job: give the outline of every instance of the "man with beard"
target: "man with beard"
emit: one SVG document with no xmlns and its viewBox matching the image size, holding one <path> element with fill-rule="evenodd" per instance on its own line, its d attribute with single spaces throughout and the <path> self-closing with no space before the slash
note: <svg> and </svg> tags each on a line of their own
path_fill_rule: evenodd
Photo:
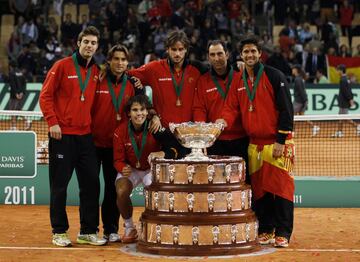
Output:
<svg viewBox="0 0 360 262">
<path fill-rule="evenodd" d="M 184 32 L 176 30 L 169 33 L 165 43 L 168 58 L 151 62 L 137 69 L 130 70 L 127 74 L 139 78 L 142 84 L 151 86 L 153 97 L 153 105 L 156 112 L 160 115 L 162 124 L 166 129 L 170 122 L 178 123 L 192 121 L 192 111 L 193 99 L 198 80 L 201 74 L 207 70 L 199 62 L 191 62 L 185 57 L 189 49 L 190 41 Z"/>
<path fill-rule="evenodd" d="M 209 41 L 208 48 L 208 59 L 211 66 L 210 70 L 199 78 L 193 109 L 193 115 L 194 121 L 205 122 L 215 122 L 221 115 L 221 109 L 223 107 L 233 79 L 239 72 L 228 62 L 229 54 L 225 42 L 218 40 Z M 209 155 L 217 155 L 240 156 L 247 161 L 247 155 L 248 139 L 241 123 L 240 115 L 238 114 L 232 126 L 223 131 L 212 147 L 209 147 L 207 151 Z"/>
<path fill-rule="evenodd" d="M 118 234 L 119 222 L 119 212 L 116 203 L 116 196 L 115 181 L 117 172 L 113 165 L 113 135 L 115 130 L 121 122 L 126 121 L 127 117 L 124 109 L 127 102 L 130 98 L 136 94 L 144 94 L 143 89 L 135 88 L 133 80 L 124 72 L 127 70 L 129 52 L 125 46 L 119 44 L 114 46 L 109 50 L 107 55 L 106 74 L 100 83 L 96 91 L 94 103 L 92 110 L 92 132 L 96 148 L 98 163 L 98 173 L 100 173 L 100 167 L 102 166 L 104 181 L 104 197 L 101 208 L 101 214 L 104 230 L 104 238 L 111 242 L 117 242 L 121 240 Z"/>
</svg>

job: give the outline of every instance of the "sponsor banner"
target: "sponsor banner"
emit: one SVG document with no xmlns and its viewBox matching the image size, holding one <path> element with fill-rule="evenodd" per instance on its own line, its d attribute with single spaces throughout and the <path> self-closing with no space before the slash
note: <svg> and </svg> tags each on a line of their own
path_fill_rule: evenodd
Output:
<svg viewBox="0 0 360 262">
<path fill-rule="evenodd" d="M 308 98 L 308 107 L 304 114 L 309 115 L 321 115 L 338 114 L 339 112 L 338 99 L 337 101 L 339 90 L 339 84 L 306 84 L 306 90 Z M 354 95 L 355 106 L 349 109 L 349 114 L 360 114 L 360 107 L 359 103 L 360 99 L 360 85 L 352 85 L 352 91 Z M 293 88 L 290 89 L 292 96 L 293 94 Z"/>
<path fill-rule="evenodd" d="M 36 136 L 35 132 L 31 131 L 0 131 L 0 178 L 35 178 L 37 169 L 36 158 Z"/>
<path fill-rule="evenodd" d="M 337 99 L 339 88 L 339 84 L 307 84 L 306 88 L 308 96 L 308 108 L 305 114 L 310 115 L 319 115 L 338 114 L 339 109 Z M 39 83 L 28 83 L 27 86 L 27 90 L 25 97 L 23 101 L 22 110 L 27 111 L 40 111 L 38 101 L 42 85 Z M 0 82 L 0 110 L 7 110 L 9 106 L 9 101 L 10 95 L 8 86 Z M 359 114 L 360 112 L 359 100 L 360 96 L 360 85 L 352 85 L 352 92 L 354 93 L 355 101 L 355 107 L 349 110 L 350 114 Z M 146 93 L 151 99 L 152 95 L 151 88 L 148 86 L 146 86 Z M 291 89 L 292 94 L 294 89 Z"/>
</svg>

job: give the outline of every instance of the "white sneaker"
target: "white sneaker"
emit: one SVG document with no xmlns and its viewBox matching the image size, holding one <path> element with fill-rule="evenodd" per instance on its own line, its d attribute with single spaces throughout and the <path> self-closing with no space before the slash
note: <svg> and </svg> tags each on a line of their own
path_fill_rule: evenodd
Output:
<svg viewBox="0 0 360 262">
<path fill-rule="evenodd" d="M 64 247 L 71 246 L 71 241 L 68 236 L 67 233 L 59 233 L 61 234 L 55 233 L 52 238 L 52 242 L 54 245 Z"/>
<path fill-rule="evenodd" d="M 105 239 L 109 242 L 120 242 L 121 240 L 120 235 L 117 233 L 113 233 L 109 234 L 110 235 L 106 234 L 104 235 L 104 239 Z"/>
<path fill-rule="evenodd" d="M 315 125 L 312 127 L 312 136 L 316 136 L 319 132 L 320 131 L 320 127 Z"/>
<path fill-rule="evenodd" d="M 14 126 L 13 126 L 9 128 L 11 129 L 9 130 L 15 131 L 18 129 Z"/>
<path fill-rule="evenodd" d="M 77 241 L 77 243 L 82 244 L 87 244 L 99 246 L 104 245 L 107 243 L 107 240 L 103 238 L 101 238 L 96 234 L 78 234 Z"/>
</svg>

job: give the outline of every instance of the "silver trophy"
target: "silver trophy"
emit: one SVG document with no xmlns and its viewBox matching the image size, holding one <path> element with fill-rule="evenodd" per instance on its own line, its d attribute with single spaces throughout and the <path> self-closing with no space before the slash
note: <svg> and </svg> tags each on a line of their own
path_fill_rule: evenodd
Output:
<svg viewBox="0 0 360 262">
<path fill-rule="evenodd" d="M 224 127 L 222 123 L 215 123 L 193 122 L 186 122 L 184 123 L 178 123 L 180 124 L 170 123 L 169 126 L 170 130 L 176 137 L 183 146 L 192 149 L 191 153 L 184 158 L 187 160 L 208 160 L 209 158 L 203 154 L 203 149 L 211 146 L 215 141 L 222 131 Z"/>
</svg>

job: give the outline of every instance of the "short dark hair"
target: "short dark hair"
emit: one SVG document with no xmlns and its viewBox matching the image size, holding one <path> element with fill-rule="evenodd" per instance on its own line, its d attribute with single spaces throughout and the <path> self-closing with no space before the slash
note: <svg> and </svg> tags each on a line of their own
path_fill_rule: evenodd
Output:
<svg viewBox="0 0 360 262">
<path fill-rule="evenodd" d="M 301 77 L 305 79 L 306 75 L 306 74 L 303 69 L 301 65 L 300 64 L 296 64 L 292 66 L 292 69 L 296 69 L 298 73 Z"/>
<path fill-rule="evenodd" d="M 80 42 L 81 42 L 83 37 L 89 35 L 91 35 L 96 36 L 98 41 L 100 40 L 100 33 L 98 29 L 96 27 L 92 26 L 89 26 L 84 29 L 84 30 L 79 33 L 77 41 Z"/>
<path fill-rule="evenodd" d="M 337 70 L 341 71 L 342 73 L 346 73 L 346 66 L 343 64 L 341 64 L 337 66 Z"/>
<path fill-rule="evenodd" d="M 182 43 L 187 50 L 188 50 L 190 45 L 190 41 L 187 36 L 185 32 L 181 30 L 173 30 L 175 31 L 170 31 L 167 36 L 167 38 L 165 42 L 165 47 L 168 48 L 169 48 L 178 42 L 178 41 Z"/>
<path fill-rule="evenodd" d="M 125 46 L 121 44 L 118 44 L 112 47 L 111 48 L 108 52 L 107 55 L 107 59 L 108 61 L 112 59 L 114 55 L 115 52 L 123 52 L 125 55 L 126 59 L 129 59 L 129 52 L 126 46 Z"/>
<path fill-rule="evenodd" d="M 262 50 L 262 46 L 261 46 L 259 38 L 255 35 L 246 35 L 241 41 L 239 49 L 240 49 L 240 53 L 242 52 L 245 45 L 250 44 L 254 44 L 257 48 L 259 52 Z"/>
<path fill-rule="evenodd" d="M 150 104 L 149 98 L 145 95 L 138 95 L 131 97 L 126 104 L 125 109 L 126 114 L 129 114 L 131 110 L 131 106 L 135 103 L 137 103 L 144 107 L 148 110 L 150 110 L 152 107 L 151 102 Z"/>
<path fill-rule="evenodd" d="M 221 40 L 210 40 L 207 47 L 208 52 L 211 45 L 221 45 L 223 48 L 225 52 L 225 53 L 229 51 L 228 50 L 227 46 L 225 42 Z"/>
</svg>

